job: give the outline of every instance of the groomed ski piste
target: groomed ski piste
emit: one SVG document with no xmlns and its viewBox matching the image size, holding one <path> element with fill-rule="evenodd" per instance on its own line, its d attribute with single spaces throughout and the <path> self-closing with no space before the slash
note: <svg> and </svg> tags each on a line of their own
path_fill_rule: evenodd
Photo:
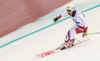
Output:
<svg viewBox="0 0 100 61">
<path fill-rule="evenodd" d="M 76 43 L 80 41 L 85 41 L 83 40 L 89 39 L 89 41 L 87 41 L 78 45 L 72 47 L 64 50 L 47 56 L 42 58 L 40 57 L 36 57 L 35 54 L 36 54 L 48 51 L 56 48 L 64 42 L 65 38 L 66 35 L 68 30 L 74 25 L 74 23 L 71 18 L 68 17 L 60 19 L 59 21 L 55 23 L 53 22 L 53 18 L 60 14 L 61 13 L 66 10 L 66 5 L 63 6 L 53 11 L 49 14 L 48 15 L 43 17 L 39 19 L 38 20 L 37 22 L 27 25 L 23 27 L 22 27 L 16 31 L 2 38 L 0 38 L 0 61 L 100 61 L 100 34 L 95 34 L 89 35 L 83 38 L 81 34 L 77 34 L 75 37 L 77 40 L 74 42 Z M 88 22 L 89 26 L 88 33 L 93 33 L 100 32 L 100 1 L 92 0 L 87 1 L 83 3 L 79 3 L 79 2 L 83 2 L 83 0 L 82 1 L 78 0 L 75 0 L 69 3 L 76 3 L 76 8 L 80 10 L 80 11 L 84 11 L 84 14 Z M 87 5 L 82 5 L 85 4 Z M 44 21 L 41 21 L 42 20 Z"/>
</svg>

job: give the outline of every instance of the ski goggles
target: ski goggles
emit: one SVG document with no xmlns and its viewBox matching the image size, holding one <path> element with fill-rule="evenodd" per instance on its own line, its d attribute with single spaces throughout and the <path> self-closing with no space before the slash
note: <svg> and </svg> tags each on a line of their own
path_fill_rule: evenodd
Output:
<svg viewBox="0 0 100 61">
<path fill-rule="evenodd" d="M 68 13 L 71 13 L 73 11 L 71 10 L 67 10 Z"/>
</svg>

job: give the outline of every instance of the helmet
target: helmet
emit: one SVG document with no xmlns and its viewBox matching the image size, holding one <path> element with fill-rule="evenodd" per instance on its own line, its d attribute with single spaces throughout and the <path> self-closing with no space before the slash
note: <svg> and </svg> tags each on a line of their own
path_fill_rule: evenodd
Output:
<svg viewBox="0 0 100 61">
<path fill-rule="evenodd" d="M 75 6 L 72 4 L 71 4 L 67 6 L 67 12 L 69 12 L 69 13 L 74 11 L 75 10 Z"/>
</svg>

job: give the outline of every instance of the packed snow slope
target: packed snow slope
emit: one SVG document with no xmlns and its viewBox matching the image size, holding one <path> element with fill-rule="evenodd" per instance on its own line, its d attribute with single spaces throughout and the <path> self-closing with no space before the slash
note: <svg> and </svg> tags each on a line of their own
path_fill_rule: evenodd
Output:
<svg viewBox="0 0 100 61">
<path fill-rule="evenodd" d="M 80 36 L 82 35 L 80 34 L 76 35 L 75 38 L 81 41 L 88 39 L 91 39 L 88 41 L 83 43 L 67 49 L 57 53 L 47 56 L 43 58 L 36 57 L 35 54 L 44 52 L 50 50 L 51 50 L 57 47 L 64 42 L 64 40 L 68 30 L 74 25 L 74 22 L 70 19 L 72 18 L 65 19 L 67 18 L 63 18 L 58 21 L 59 22 L 54 23 L 53 22 L 53 20 L 49 19 L 47 20 L 49 21 L 43 21 L 46 23 L 43 23 L 40 27 L 38 26 L 40 28 L 31 28 L 30 30 L 24 30 L 28 32 L 25 32 L 20 35 L 17 34 L 16 37 L 12 38 L 11 37 L 12 34 L 10 34 L 10 35 L 5 37 L 5 39 L 0 39 L 1 40 L 0 47 L 0 61 L 100 61 L 100 34 L 89 35 L 84 38 Z M 91 33 L 100 32 L 100 4 L 97 4 L 93 6 L 94 5 L 92 5 L 86 8 L 89 9 L 90 7 L 91 9 L 85 12 L 84 13 L 85 16 L 88 22 L 89 26 L 88 33 Z M 36 31 L 38 32 L 33 33 L 31 32 L 35 29 L 35 30 L 37 29 L 41 29 L 43 25 L 46 27 L 47 25 L 49 27 L 47 27 L 48 28 L 44 28 L 41 30 Z M 2 40 L 6 40 L 7 37 L 9 38 L 9 37 L 12 39 L 8 39 L 9 41 L 4 41 Z M 99 7 L 93 8 L 91 7 L 95 7 L 95 6 L 97 5 Z M 54 24 L 50 26 L 49 26 L 48 25 L 48 24 L 52 24 L 52 23 Z M 79 41 L 75 40 L 75 43 Z M 20 31 L 19 32 L 21 31 L 20 29 L 16 32 Z M 29 29 L 28 26 L 26 27 Z M 10 40 L 12 42 L 9 42 Z M 51 12 L 54 13 L 56 12 Z M 23 29 L 22 27 L 21 29 Z M 14 38 L 14 42 L 13 40 Z M 26 35 L 27 34 L 29 35 Z M 27 36 L 24 36 L 25 35 Z M 25 37 L 22 37 L 23 36 Z"/>
</svg>

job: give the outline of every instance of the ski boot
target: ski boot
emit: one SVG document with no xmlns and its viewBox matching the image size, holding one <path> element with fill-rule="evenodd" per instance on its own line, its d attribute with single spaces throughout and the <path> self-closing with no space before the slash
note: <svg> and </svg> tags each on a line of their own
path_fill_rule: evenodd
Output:
<svg viewBox="0 0 100 61">
<path fill-rule="evenodd" d="M 58 50 L 58 49 L 61 50 L 66 49 L 68 47 L 74 46 L 73 42 L 74 44 L 74 40 L 72 40 L 70 41 L 64 42 L 62 45 L 55 49 Z"/>
</svg>

